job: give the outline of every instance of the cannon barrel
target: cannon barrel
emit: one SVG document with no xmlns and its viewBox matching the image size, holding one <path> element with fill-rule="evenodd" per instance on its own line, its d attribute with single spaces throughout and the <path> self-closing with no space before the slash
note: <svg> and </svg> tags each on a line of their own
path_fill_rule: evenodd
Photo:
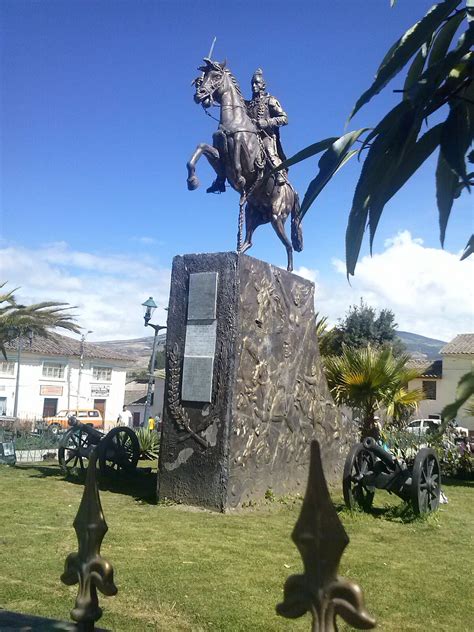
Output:
<svg viewBox="0 0 474 632">
<path fill-rule="evenodd" d="M 395 457 L 384 449 L 383 447 L 379 445 L 373 437 L 366 437 L 363 441 L 364 448 L 368 450 L 373 454 L 383 461 L 384 464 L 393 469 L 397 467 L 397 462 Z"/>
<path fill-rule="evenodd" d="M 98 444 L 103 437 L 103 433 L 97 430 L 91 426 L 83 423 L 79 421 L 75 415 L 70 415 L 68 418 L 68 425 L 74 428 L 80 428 L 90 437 L 92 444 Z"/>
</svg>

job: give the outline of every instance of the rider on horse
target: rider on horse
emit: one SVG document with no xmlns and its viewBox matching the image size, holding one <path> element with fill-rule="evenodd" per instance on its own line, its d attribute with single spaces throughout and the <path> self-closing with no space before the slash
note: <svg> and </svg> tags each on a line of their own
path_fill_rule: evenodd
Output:
<svg viewBox="0 0 474 632">
<path fill-rule="evenodd" d="M 258 68 L 253 75 L 251 80 L 252 94 L 252 99 L 245 102 L 248 114 L 256 126 L 263 150 L 265 163 L 272 169 L 279 166 L 286 158 L 281 145 L 279 127 L 287 125 L 288 121 L 287 115 L 276 98 L 266 92 L 262 69 Z M 208 193 L 220 193 L 225 192 L 225 175 L 219 175 L 207 190 Z M 287 172 L 282 170 L 276 173 L 275 179 L 276 185 L 283 185 L 287 180 Z"/>
</svg>

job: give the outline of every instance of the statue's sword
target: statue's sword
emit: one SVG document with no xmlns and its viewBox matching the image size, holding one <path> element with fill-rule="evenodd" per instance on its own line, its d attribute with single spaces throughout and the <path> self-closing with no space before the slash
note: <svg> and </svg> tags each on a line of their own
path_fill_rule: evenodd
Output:
<svg viewBox="0 0 474 632">
<path fill-rule="evenodd" d="M 216 41 L 216 36 L 214 36 L 210 49 L 208 56 L 208 59 L 212 59 L 212 55 Z"/>
<path fill-rule="evenodd" d="M 207 59 L 209 59 L 209 61 L 212 57 L 212 55 L 216 41 L 216 36 L 214 36 L 209 52 Z M 203 71 L 201 75 L 201 79 L 203 79 L 205 74 L 204 71 Z"/>
</svg>

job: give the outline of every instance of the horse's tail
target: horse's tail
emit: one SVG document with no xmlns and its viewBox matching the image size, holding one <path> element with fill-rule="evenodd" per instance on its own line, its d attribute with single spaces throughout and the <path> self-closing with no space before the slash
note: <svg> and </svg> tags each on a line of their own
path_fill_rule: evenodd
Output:
<svg viewBox="0 0 474 632">
<path fill-rule="evenodd" d="M 301 252 L 303 249 L 303 237 L 301 225 L 300 211 L 300 207 L 299 198 L 297 193 L 293 188 L 294 200 L 293 206 L 291 212 L 291 238 L 293 249 L 297 252 Z"/>
</svg>

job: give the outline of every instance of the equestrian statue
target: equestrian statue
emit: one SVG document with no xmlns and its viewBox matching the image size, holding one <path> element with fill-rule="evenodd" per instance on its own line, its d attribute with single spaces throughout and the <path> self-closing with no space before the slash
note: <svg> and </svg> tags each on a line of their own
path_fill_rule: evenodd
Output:
<svg viewBox="0 0 474 632">
<path fill-rule="evenodd" d="M 235 78 L 225 64 L 204 58 L 205 64 L 198 69 L 203 73 L 193 83 L 195 90 L 194 100 L 206 109 L 217 103 L 220 108 L 219 126 L 213 137 L 213 144 L 200 143 L 187 164 L 188 176 L 187 180 L 188 190 L 195 190 L 200 184 L 195 172 L 196 163 L 203 154 L 216 172 L 216 177 L 207 193 L 225 193 L 226 181 L 240 194 L 237 251 L 242 254 L 252 246 L 252 237 L 256 227 L 269 222 L 287 250 L 287 270 L 293 271 L 293 249 L 298 252 L 304 248 L 299 213 L 300 208 L 298 195 L 288 179 L 287 170 L 278 168 L 285 159 L 280 140 L 279 127 L 287 124 L 287 116 L 277 99 L 266 92 L 262 69 L 257 69 L 252 78 L 252 100 L 245 100 Z M 284 223 L 291 213 L 291 243 L 285 232 Z M 245 240 L 242 241 L 244 210 L 245 208 Z"/>
</svg>

